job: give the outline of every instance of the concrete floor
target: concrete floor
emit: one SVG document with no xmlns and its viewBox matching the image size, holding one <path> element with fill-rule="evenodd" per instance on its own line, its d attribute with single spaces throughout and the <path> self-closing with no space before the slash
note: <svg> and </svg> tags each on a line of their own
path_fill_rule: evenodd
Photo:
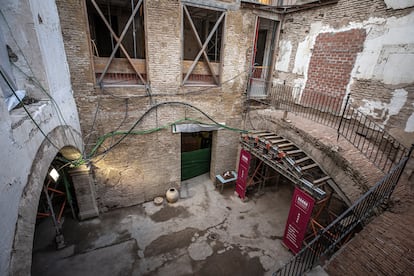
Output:
<svg viewBox="0 0 414 276">
<path fill-rule="evenodd" d="M 251 196 L 247 202 L 243 202 L 235 195 L 232 188 L 225 188 L 222 194 L 215 189 L 207 174 L 183 182 L 180 193 L 180 200 L 173 204 L 165 203 L 161 206 L 155 206 L 153 202 L 127 208 L 119 209 L 103 214 L 98 218 L 80 223 L 67 217 L 63 227 L 67 247 L 58 251 L 54 250 L 54 233 L 50 221 L 44 220 L 37 226 L 33 252 L 32 275 L 193 275 L 269 275 L 293 256 L 281 243 L 292 195 L 293 187 L 288 184 L 265 187 L 264 194 Z"/>
</svg>

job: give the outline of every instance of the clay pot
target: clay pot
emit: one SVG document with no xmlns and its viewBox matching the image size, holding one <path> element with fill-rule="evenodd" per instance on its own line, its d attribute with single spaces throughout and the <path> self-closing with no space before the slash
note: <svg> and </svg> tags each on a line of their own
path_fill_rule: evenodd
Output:
<svg viewBox="0 0 414 276">
<path fill-rule="evenodd" d="M 179 196 L 179 194 L 178 190 L 174 188 L 171 188 L 167 190 L 166 194 L 166 198 L 169 203 L 174 203 L 178 200 Z"/>
</svg>

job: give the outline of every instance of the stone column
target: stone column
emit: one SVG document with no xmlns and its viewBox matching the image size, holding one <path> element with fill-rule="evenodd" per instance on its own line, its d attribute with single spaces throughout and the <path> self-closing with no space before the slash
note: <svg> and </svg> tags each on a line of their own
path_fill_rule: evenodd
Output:
<svg viewBox="0 0 414 276">
<path fill-rule="evenodd" d="M 83 220 L 99 216 L 99 213 L 96 201 L 96 197 L 93 180 L 89 170 L 86 165 L 81 165 L 80 167 L 69 170 L 69 174 L 71 175 L 73 184 L 75 189 L 77 201 L 79 209 L 79 219 Z"/>
</svg>

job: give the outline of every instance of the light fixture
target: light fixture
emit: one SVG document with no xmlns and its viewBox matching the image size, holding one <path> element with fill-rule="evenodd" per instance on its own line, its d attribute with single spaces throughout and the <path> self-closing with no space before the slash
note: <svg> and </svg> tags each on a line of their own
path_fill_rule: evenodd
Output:
<svg viewBox="0 0 414 276">
<path fill-rule="evenodd" d="M 55 168 L 51 168 L 53 169 L 49 172 L 49 176 L 55 181 L 53 182 L 57 182 L 58 178 L 59 180 L 60 175 L 56 169 Z"/>
</svg>

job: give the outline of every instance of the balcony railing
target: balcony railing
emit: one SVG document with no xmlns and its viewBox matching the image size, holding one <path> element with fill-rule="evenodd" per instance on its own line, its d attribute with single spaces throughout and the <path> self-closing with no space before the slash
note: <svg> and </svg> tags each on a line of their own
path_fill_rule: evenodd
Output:
<svg viewBox="0 0 414 276">
<path fill-rule="evenodd" d="M 243 0 L 243 2 L 245 2 L 263 5 L 278 7 L 291 6 L 299 4 L 299 5 L 304 3 L 305 2 L 314 2 L 314 0 L 312 1 L 307 1 L 289 0 Z"/>
<path fill-rule="evenodd" d="M 350 94 L 346 97 L 341 93 L 336 93 L 330 92 L 322 93 L 311 91 L 306 91 L 302 93 L 300 87 L 293 87 L 285 85 L 275 85 L 267 90 L 265 94 L 270 101 L 270 105 L 278 109 L 292 112 L 301 116 L 333 128 L 337 130 L 338 138 L 342 136 L 352 144 L 383 172 L 387 173 L 406 155 L 409 149 L 402 144 L 389 133 L 385 130 L 383 126 L 375 122 L 374 119 L 364 114 L 351 104 L 349 100 Z"/>
<path fill-rule="evenodd" d="M 369 221 L 371 217 L 378 213 L 382 210 L 382 206 L 386 205 L 392 194 L 396 186 L 412 152 L 413 146 L 407 154 L 388 174 L 357 201 L 347 210 L 329 225 L 325 228 L 295 256 L 286 264 L 273 273 L 273 276 L 284 275 L 303 275 L 322 260 L 330 259 L 334 253 L 350 239 L 357 229 L 361 230 Z"/>
</svg>

